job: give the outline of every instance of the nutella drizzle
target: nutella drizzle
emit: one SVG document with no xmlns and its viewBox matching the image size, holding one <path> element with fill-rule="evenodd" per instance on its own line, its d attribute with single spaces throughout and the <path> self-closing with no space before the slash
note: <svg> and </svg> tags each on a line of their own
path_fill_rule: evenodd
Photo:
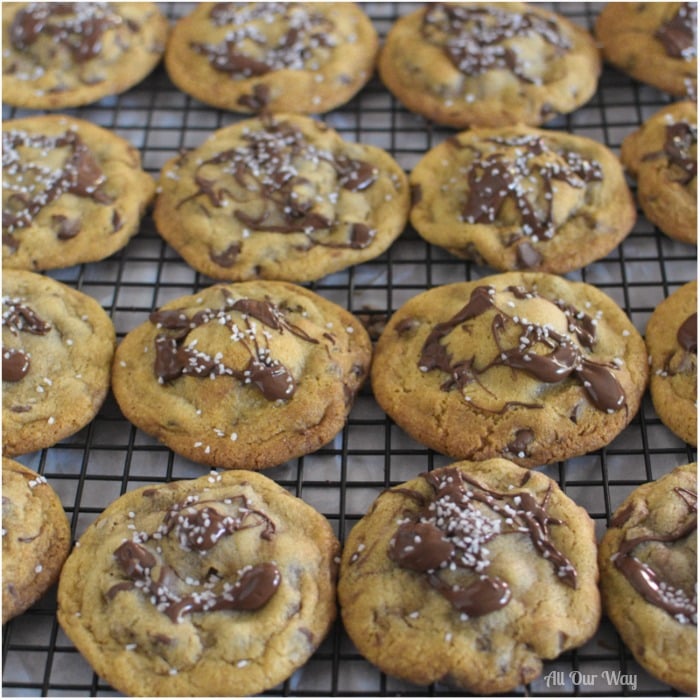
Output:
<svg viewBox="0 0 700 700">
<path fill-rule="evenodd" d="M 635 557 L 634 550 L 640 545 L 653 542 L 662 543 L 672 543 L 681 541 L 697 530 L 697 493 L 688 488 L 675 488 L 674 492 L 687 506 L 689 518 L 686 522 L 681 523 L 677 529 L 667 534 L 638 536 L 623 540 L 617 552 L 612 555 L 613 562 L 639 594 L 652 604 L 660 608 L 676 619 L 679 623 L 697 625 L 697 592 L 689 593 L 666 582 L 652 567 Z"/>
<path fill-rule="evenodd" d="M 335 29 L 335 24 L 323 15 L 299 3 L 272 3 L 258 4 L 216 3 L 208 15 L 214 27 L 226 27 L 228 31 L 223 41 L 217 44 L 193 42 L 189 45 L 197 53 L 206 57 L 213 69 L 237 79 L 261 76 L 273 71 L 286 69 L 297 70 L 309 69 L 317 70 L 325 59 L 328 49 L 335 47 L 336 41 L 332 34 Z M 265 33 L 265 24 L 279 22 L 286 29 L 278 38 L 273 39 Z"/>
<path fill-rule="evenodd" d="M 462 212 L 462 220 L 470 224 L 494 223 L 498 219 L 500 211 L 506 201 L 511 202 L 521 215 L 521 232 L 535 241 L 553 238 L 557 228 L 553 218 L 553 205 L 557 182 L 563 182 L 576 189 L 585 189 L 588 183 L 602 180 L 603 175 L 601 167 L 597 161 L 588 159 L 573 151 L 551 149 L 541 136 L 522 135 L 509 138 L 487 138 L 491 153 L 477 152 L 477 157 L 470 165 L 466 174 L 468 189 Z M 538 211 L 538 206 L 533 202 L 532 181 L 535 176 L 542 185 L 542 196 L 545 202 L 543 211 Z M 527 256 L 537 255 L 533 249 L 520 249 L 521 264 L 525 267 L 533 267 L 541 261 L 537 256 L 529 261 Z M 515 149 L 515 158 L 507 154 L 506 148 Z"/>
<path fill-rule="evenodd" d="M 35 218 L 42 209 L 66 193 L 92 200 L 100 204 L 110 204 L 113 200 L 100 189 L 107 179 L 94 157 L 77 132 L 69 130 L 57 136 L 50 136 L 11 129 L 3 132 L 2 141 L 3 188 L 4 192 L 2 218 L 3 236 L 11 238 L 17 231 L 32 225 Z M 19 149 L 29 149 L 37 151 L 39 155 L 59 149 L 67 149 L 67 154 L 61 168 L 50 168 L 41 164 L 40 160 L 22 154 Z M 63 240 L 74 237 L 78 233 L 80 221 L 53 217 L 52 224 L 58 238 Z"/>
<path fill-rule="evenodd" d="M 34 335 L 46 335 L 52 328 L 51 324 L 41 319 L 31 307 L 24 303 L 21 298 L 12 298 L 8 296 L 2 296 L 3 309 L 2 316 L 2 326 L 7 328 L 15 337 L 24 332 Z M 17 348 L 6 347 L 3 343 L 2 352 L 2 381 L 17 382 L 21 380 L 28 374 L 31 364 L 31 357 L 29 353 Z"/>
<path fill-rule="evenodd" d="M 529 74 L 527 65 L 514 49 L 503 43 L 511 39 L 526 37 L 538 37 L 551 47 L 557 57 L 566 53 L 572 46 L 568 37 L 561 33 L 555 21 L 526 10 L 518 13 L 505 11 L 493 5 L 489 7 L 473 7 L 453 5 L 446 3 L 431 3 L 423 16 L 421 31 L 424 38 L 440 47 L 456 69 L 468 76 L 479 75 L 492 70 L 508 70 L 524 83 L 542 84 L 542 78 Z"/>
<path fill-rule="evenodd" d="M 314 234 L 323 234 L 340 225 L 332 206 L 321 203 L 317 186 L 298 170 L 300 163 L 329 164 L 335 173 L 336 190 L 331 189 L 327 196 L 331 205 L 337 201 L 340 189 L 352 192 L 365 191 L 375 183 L 378 174 L 372 164 L 318 148 L 307 141 L 301 131 L 290 123 L 264 119 L 262 129 L 243 134 L 244 145 L 223 151 L 198 164 L 193 178 L 198 191 L 177 203 L 178 208 L 189 201 L 204 197 L 208 204 L 216 208 L 226 207 L 233 200 L 232 216 L 244 227 L 244 239 L 252 230 L 288 234 L 302 233 L 306 235 L 310 245 L 323 245 L 335 248 L 364 249 L 373 241 L 376 231 L 363 222 L 345 222 L 346 240 L 337 242 L 325 242 Z M 207 173 L 213 167 L 234 180 L 235 192 Z M 224 252 L 224 262 L 233 261 L 244 245 L 244 240 L 230 257 Z M 323 187 L 332 187 L 333 182 L 323 181 Z M 212 254 L 212 259 L 216 259 L 218 254 Z"/>
<path fill-rule="evenodd" d="M 490 394 L 479 378 L 493 368 L 503 366 L 526 373 L 545 383 L 557 383 L 570 378 L 578 380 L 592 404 L 600 410 L 613 413 L 626 406 L 625 394 L 614 374 L 616 364 L 595 362 L 587 357 L 585 350 L 592 350 L 596 342 L 594 321 L 588 315 L 562 302 L 551 302 L 566 316 L 570 335 L 559 333 L 547 325 L 541 325 L 509 313 L 495 304 L 495 288 L 488 286 L 478 286 L 473 290 L 469 302 L 449 320 L 436 324 L 424 342 L 418 364 L 420 370 L 424 372 L 439 370 L 449 376 L 441 386 L 442 391 L 459 390 L 461 394 L 468 385 L 475 383 Z M 476 366 L 474 358 L 454 359 L 442 341 L 459 328 L 470 333 L 466 324 L 491 310 L 495 312 L 491 325 L 492 338 L 498 349 L 496 357 L 481 367 Z M 518 346 L 506 347 L 502 341 L 508 327 L 520 326 Z M 506 290 L 518 298 L 534 298 L 540 296 L 535 292 L 519 287 L 510 287 Z M 541 354 L 533 349 L 538 345 L 544 347 L 547 352 Z M 502 410 L 507 411 L 515 403 L 504 403 Z M 465 396 L 470 405 L 479 408 Z"/>
<path fill-rule="evenodd" d="M 551 541 L 551 526 L 564 523 L 547 514 L 551 485 L 540 502 L 528 491 L 515 491 L 505 494 L 490 490 L 457 468 L 447 468 L 421 475 L 433 489 L 432 499 L 404 488 L 390 489 L 416 499 L 420 511 L 408 514 L 399 521 L 399 526 L 389 545 L 389 557 L 400 566 L 424 575 L 428 584 L 446 598 L 454 608 L 469 617 L 482 616 L 503 608 L 511 599 L 511 589 L 507 581 L 488 573 L 491 563 L 488 543 L 498 536 L 518 533 L 527 535 L 539 554 L 550 562 L 557 577 L 570 588 L 577 587 L 577 573 L 573 564 Z M 454 583 L 454 573 L 461 570 L 472 573 L 471 581 L 465 585 Z"/>
<path fill-rule="evenodd" d="M 270 331 L 258 329 L 256 321 L 281 334 L 288 332 L 308 343 L 315 344 L 320 342 L 288 321 L 280 308 L 271 302 L 252 299 L 234 299 L 226 298 L 221 308 L 201 310 L 189 316 L 181 309 L 156 311 L 150 315 L 150 321 L 164 331 L 155 337 L 155 353 L 154 372 L 160 383 L 170 382 L 184 376 L 207 378 L 230 376 L 245 384 L 254 384 L 268 401 L 283 401 L 291 399 L 296 389 L 296 382 L 290 371 L 278 360 L 271 356 L 266 342 Z M 248 363 L 242 370 L 225 365 L 220 352 L 213 356 L 197 349 L 195 342 L 185 344 L 191 330 L 209 323 L 225 326 L 230 332 L 230 341 L 238 343 L 251 355 Z M 240 321 L 232 316 L 232 311 L 239 315 L 244 327 L 239 326 Z"/>
<path fill-rule="evenodd" d="M 222 538 L 229 537 L 242 530 L 262 527 L 261 539 L 270 540 L 275 532 L 275 524 L 264 512 L 252 508 L 244 495 L 221 501 L 201 501 L 194 495 L 171 507 L 155 533 L 138 532 L 129 540 L 125 540 L 114 552 L 115 561 L 126 579 L 112 585 L 105 595 L 110 601 L 123 591 L 136 589 L 142 591 L 159 611 L 164 613 L 175 623 L 181 622 L 185 615 L 220 610 L 256 610 L 264 606 L 275 593 L 281 581 L 281 575 L 275 563 L 267 562 L 245 567 L 238 571 L 236 582 L 222 581 L 221 572 L 210 569 L 203 581 L 193 581 L 190 576 L 183 578 L 163 554 L 163 543 L 166 539 L 184 552 L 195 552 L 204 558 Z"/>
</svg>

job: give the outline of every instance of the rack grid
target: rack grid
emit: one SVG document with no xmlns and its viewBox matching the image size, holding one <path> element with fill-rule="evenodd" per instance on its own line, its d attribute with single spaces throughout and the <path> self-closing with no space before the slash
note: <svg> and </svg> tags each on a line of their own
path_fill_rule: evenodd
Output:
<svg viewBox="0 0 700 700">
<path fill-rule="evenodd" d="M 382 490 L 452 461 L 414 442 L 379 409 L 367 384 L 358 396 L 345 428 L 327 447 L 264 472 L 328 517 L 341 541 Z M 45 476 L 61 497 L 76 540 L 107 504 L 127 491 L 148 484 L 201 476 L 208 469 L 178 456 L 126 422 L 111 394 L 92 424 L 53 447 L 17 459 Z M 577 502 L 587 508 L 601 536 L 614 509 L 633 488 L 695 459 L 695 450 L 672 435 L 658 419 L 647 394 L 640 411 L 626 430 L 604 449 L 542 468 Z M 208 286 L 214 282 L 193 270 L 160 238 L 148 214 L 137 236 L 121 251 L 104 261 L 53 271 L 49 275 L 96 298 L 112 317 L 119 339 L 165 302 Z M 161 65 L 140 85 L 124 94 L 64 113 L 94 122 L 126 138 L 141 150 L 144 168 L 156 178 L 162 165 L 181 150 L 199 146 L 212 131 L 243 117 L 206 106 L 176 90 Z M 391 313 L 412 296 L 435 285 L 483 277 L 494 271 L 459 259 L 423 241 L 410 226 L 383 256 L 307 286 L 360 316 L 375 336 Z M 94 673 L 56 623 L 54 589 L 31 609 L 3 628 L 3 695 L 8 696 L 105 696 L 118 694 Z M 594 284 L 616 300 L 643 334 L 649 315 L 662 299 L 696 275 L 696 249 L 665 237 L 640 214 L 632 233 L 609 256 L 565 277 Z M 636 663 L 605 618 L 596 634 L 585 646 L 545 665 L 544 677 L 511 694 L 549 697 L 571 695 L 670 696 L 678 693 L 648 675 Z M 463 696 L 467 694 L 438 684 L 421 688 L 384 675 L 360 657 L 338 620 L 328 637 L 307 664 L 284 683 L 263 695 L 312 697 Z M 426 151 L 453 133 L 406 111 L 374 77 L 355 100 L 321 117 L 347 139 L 384 147 L 408 173 Z M 598 140 L 617 152 L 624 137 L 671 99 L 606 66 L 596 95 L 578 111 L 549 123 L 546 128 L 570 131 Z M 362 4 L 382 38 L 397 17 L 416 8 L 414 3 L 372 2 Z M 544 5 L 591 29 L 600 3 L 570 2 Z M 161 3 L 161 8 L 173 21 L 190 11 L 192 3 Z M 4 121 L 36 113 L 3 105 Z"/>
</svg>

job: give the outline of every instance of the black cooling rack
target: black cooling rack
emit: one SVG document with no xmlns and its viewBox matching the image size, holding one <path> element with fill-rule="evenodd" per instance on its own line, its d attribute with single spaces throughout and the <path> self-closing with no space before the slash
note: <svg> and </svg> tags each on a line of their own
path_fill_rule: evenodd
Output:
<svg viewBox="0 0 700 700">
<path fill-rule="evenodd" d="M 358 397 L 345 429 L 324 449 L 264 472 L 325 514 L 342 540 L 383 489 L 450 461 L 412 441 L 379 408 L 366 386 Z M 201 476 L 207 469 L 176 455 L 127 423 L 111 395 L 95 420 L 78 434 L 51 448 L 18 459 L 44 475 L 61 497 L 76 539 L 111 500 L 140 485 Z M 543 468 L 572 498 L 588 509 L 601 536 L 614 509 L 634 487 L 695 459 L 695 451 L 674 437 L 660 422 L 647 395 L 640 412 L 627 429 L 605 449 Z M 111 315 L 120 338 L 162 303 L 210 285 L 213 281 L 193 271 L 161 240 L 147 215 L 137 236 L 120 252 L 104 261 L 52 272 L 51 276 L 96 298 Z M 117 132 L 141 150 L 144 167 L 156 177 L 163 163 L 183 149 L 199 145 L 212 131 L 241 117 L 205 106 L 176 90 L 161 67 L 139 86 L 126 94 L 66 112 Z M 371 330 L 378 333 L 388 316 L 410 297 L 434 285 L 482 277 L 494 271 L 460 260 L 424 242 L 411 228 L 381 257 L 308 286 L 363 318 Z M 57 625 L 55 591 L 50 591 L 38 604 L 3 628 L 3 696 L 113 696 L 116 692 L 96 676 Z M 643 333 L 649 315 L 662 299 L 696 275 L 696 249 L 661 235 L 641 214 L 630 236 L 608 257 L 566 277 L 594 284 L 614 298 Z M 512 694 L 554 697 L 564 695 L 670 696 L 678 693 L 649 676 L 637 665 L 605 618 L 594 638 L 582 648 L 545 665 L 544 677 Z M 266 696 L 465 696 L 444 686 L 417 687 L 388 677 L 363 660 L 339 623 L 306 666 Z M 405 111 L 375 79 L 351 103 L 323 117 L 347 139 L 374 144 L 389 151 L 408 172 L 426 151 L 452 133 Z M 549 128 L 567 130 L 601 141 L 617 152 L 624 137 L 671 99 L 606 67 L 595 97 L 579 111 L 550 123 Z M 364 3 L 382 37 L 396 17 L 416 7 L 412 3 Z M 590 29 L 600 4 L 568 2 L 546 5 Z M 191 4 L 163 3 L 162 8 L 173 20 L 189 11 Z M 4 120 L 29 115 L 29 111 L 3 107 Z"/>
</svg>

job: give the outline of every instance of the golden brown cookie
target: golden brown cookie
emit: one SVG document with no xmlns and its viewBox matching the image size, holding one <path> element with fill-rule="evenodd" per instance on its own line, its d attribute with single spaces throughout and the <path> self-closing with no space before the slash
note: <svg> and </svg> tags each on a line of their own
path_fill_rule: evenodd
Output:
<svg viewBox="0 0 700 700">
<path fill-rule="evenodd" d="M 125 416 L 138 427 L 162 441 L 174 451 L 200 463 L 227 468 L 257 469 L 276 465 L 322 447 L 342 429 L 354 399 L 370 368 L 371 344 L 362 324 L 350 313 L 309 290 L 284 282 L 250 282 L 213 286 L 194 295 L 173 300 L 151 314 L 149 320 L 128 333 L 116 350 L 113 372 L 113 392 Z"/>
<path fill-rule="evenodd" d="M 587 102 L 596 90 L 601 68 L 601 60 L 596 46 L 588 32 L 562 16 L 533 4 L 517 3 L 428 3 L 423 7 L 399 19 L 390 30 L 380 54 L 378 65 L 379 74 L 387 88 L 410 110 L 438 123 L 458 128 L 503 126 L 521 123 L 537 126 L 561 114 L 569 113 Z"/>
<path fill-rule="evenodd" d="M 59 497 L 44 477 L 14 460 L 3 457 L 2 464 L 2 624 L 31 607 L 56 581 L 71 546 L 71 533 L 70 526 Z"/>
<path fill-rule="evenodd" d="M 621 147 L 621 159 L 626 168 L 637 181 L 637 194 L 640 205 L 646 217 L 670 237 L 691 244 L 697 245 L 697 105 L 690 101 L 681 101 L 665 107 L 650 118 L 637 130 L 626 136 Z"/>
<path fill-rule="evenodd" d="M 608 444 L 630 422 L 638 410 L 648 379 L 647 355 L 643 339 L 622 310 L 607 295 L 591 285 L 548 274 L 512 272 L 433 288 L 410 299 L 392 316 L 376 346 L 372 366 L 372 386 L 378 404 L 415 440 L 451 457 L 479 460 L 502 456 L 528 468 L 584 454 Z"/>
<path fill-rule="evenodd" d="M 111 364 L 115 345 L 115 329 L 109 316 L 95 299 L 48 277 L 25 271 L 4 270 L 2 282 L 2 392 L 3 452 L 10 457 L 48 447 L 77 432 L 91 421 L 100 409 L 109 389 Z"/>
<path fill-rule="evenodd" d="M 229 280 L 272 279 L 300 282 L 312 280 L 381 255 L 402 232 L 408 216 L 410 194 L 405 173 L 388 153 L 376 147 L 344 141 L 336 131 L 310 117 L 288 114 L 245 120 L 217 131 L 201 146 L 168 162 L 162 170 L 154 215 L 158 231 L 193 268 L 213 278 Z"/>
<path fill-rule="evenodd" d="M 142 215 L 155 192 L 155 183 L 152 177 L 141 169 L 140 153 L 130 143 L 107 130 L 85 121 L 64 116 L 36 116 L 3 122 L 3 186 L 2 199 L 3 267 L 38 271 L 67 267 L 80 263 L 102 260 L 125 246 L 138 229 Z"/>
<path fill-rule="evenodd" d="M 645 337 L 650 359 L 650 391 L 654 407 L 662 422 L 679 437 L 692 445 L 697 445 L 697 281 L 691 281 L 678 289 L 658 305 L 650 317 L 647 325 Z"/>
<path fill-rule="evenodd" d="M 410 219 L 419 234 L 429 242 L 445 248 L 455 255 L 503 270 L 523 269 L 562 274 L 582 267 L 605 256 L 621 242 L 632 228 L 636 219 L 636 208 L 618 158 L 603 145 L 590 139 L 563 132 L 517 126 L 494 129 L 475 129 L 458 134 L 430 150 L 417 164 L 410 175 L 413 202 Z"/>
<path fill-rule="evenodd" d="M 268 478 L 251 472 L 230 472 L 134 490 L 111 504 L 84 533 L 64 566 L 58 590 L 58 619 L 64 631 L 97 672 L 116 689 L 132 696 L 240 696 L 257 694 L 284 681 L 309 658 L 325 637 L 336 615 L 335 588 L 339 544 L 326 518 Z"/>
<path fill-rule="evenodd" d="M 608 530 L 600 543 L 599 556 L 602 595 L 605 611 L 640 665 L 655 677 L 692 696 L 697 696 L 697 466 L 693 463 L 678 468 L 656 481 L 645 484 L 635 489 L 614 513 Z"/>
<path fill-rule="evenodd" d="M 372 77 L 379 40 L 372 23 L 357 4 L 347 2 L 310 4 L 273 2 L 226 3 L 199 3 L 192 12 L 174 25 L 165 56 L 165 65 L 172 80 L 180 89 L 207 104 L 236 112 L 249 113 L 269 112 L 324 113 L 349 101 Z"/>
<path fill-rule="evenodd" d="M 28 3 L 6 2 L 2 4 L 3 33 L 2 86 L 3 102 L 14 106 L 35 109 L 57 109 L 88 104 L 107 96 L 122 93 L 143 80 L 159 62 L 164 51 L 168 28 L 167 22 L 155 3 L 137 2 L 79 2 L 71 3 L 37 2 Z"/>
<path fill-rule="evenodd" d="M 385 672 L 421 685 L 442 682 L 479 694 L 503 693 L 534 680 L 542 672 L 542 659 L 551 659 L 586 642 L 595 632 L 601 614 L 593 521 L 547 475 L 524 469 L 502 458 L 479 463 L 461 462 L 423 474 L 409 482 L 385 490 L 348 536 L 343 553 L 338 591 L 344 626 L 361 653 Z"/>
<path fill-rule="evenodd" d="M 604 58 L 612 65 L 636 79 L 677 96 L 695 99 L 697 95 L 697 2 L 609 2 L 603 8 L 595 21 L 595 34 L 602 47 Z"/>
</svg>

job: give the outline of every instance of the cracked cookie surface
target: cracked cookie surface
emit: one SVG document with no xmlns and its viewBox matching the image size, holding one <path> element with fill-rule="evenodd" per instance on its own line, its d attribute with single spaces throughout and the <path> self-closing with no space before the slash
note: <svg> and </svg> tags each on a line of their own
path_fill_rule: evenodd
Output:
<svg viewBox="0 0 700 700">
<path fill-rule="evenodd" d="M 165 65 L 172 80 L 180 89 L 205 103 L 224 109 L 242 113 L 291 112 L 310 114 L 324 113 L 346 103 L 366 84 L 373 74 L 379 39 L 370 20 L 356 3 L 293 3 L 260 2 L 256 3 L 202 3 L 174 26 L 165 55 Z"/>
<path fill-rule="evenodd" d="M 115 331 L 111 319 L 96 300 L 53 279 L 27 271 L 3 270 L 2 286 L 2 388 L 3 452 L 9 456 L 24 454 L 49 446 L 77 432 L 91 421 L 100 409 L 109 389 L 111 364 L 115 345 Z"/>
<path fill-rule="evenodd" d="M 645 337 L 650 359 L 650 392 L 655 410 L 664 424 L 680 438 L 692 445 L 697 443 L 697 282 L 693 280 L 679 288 L 657 306 L 648 321 Z"/>
<path fill-rule="evenodd" d="M 372 367 L 372 387 L 378 403 L 413 439 L 452 457 L 470 459 L 505 457 L 521 465 L 531 467 L 583 454 L 606 445 L 632 420 L 637 411 L 649 377 L 644 340 L 617 304 L 597 288 L 543 273 L 512 272 L 434 288 L 412 298 L 393 315 L 376 345 Z"/>
<path fill-rule="evenodd" d="M 71 547 L 71 535 L 70 526 L 59 497 L 44 477 L 14 460 L 3 456 L 2 465 L 2 618 L 3 624 L 32 606 L 58 578 L 59 573 Z"/>
<path fill-rule="evenodd" d="M 63 629 L 99 675 L 120 691 L 135 696 L 236 696 L 257 694 L 284 681 L 307 660 L 322 641 L 336 615 L 335 588 L 339 544 L 326 518 L 271 480 L 257 473 L 240 471 L 146 487 L 127 493 L 110 505 L 84 533 L 64 566 L 58 590 L 58 619 Z"/>
<path fill-rule="evenodd" d="M 159 62 L 164 51 L 168 28 L 167 22 L 155 3 L 127 2 L 116 3 L 94 2 L 61 3 L 43 2 L 23 3 L 7 2 L 2 5 L 3 31 L 3 102 L 14 106 L 35 109 L 58 109 L 89 104 L 107 96 L 124 92 L 144 79 Z"/>
<path fill-rule="evenodd" d="M 426 473 L 413 480 L 387 489 L 349 533 L 343 552 L 338 591 L 344 625 L 360 652 L 385 672 L 421 685 L 442 681 L 477 694 L 506 692 L 535 679 L 541 672 L 543 661 L 583 644 L 595 632 L 600 616 L 594 525 L 586 512 L 567 497 L 553 480 L 538 472 L 524 469 L 502 458 L 478 463 L 460 462 Z"/>
<path fill-rule="evenodd" d="M 693 463 L 678 467 L 668 474 L 635 489 L 616 510 L 598 548 L 601 577 L 601 591 L 605 610 L 638 663 L 656 677 L 691 696 L 697 693 L 697 466 Z"/>
<path fill-rule="evenodd" d="M 610 2 L 605 4 L 595 23 L 595 35 L 601 45 L 605 60 L 635 79 L 677 96 L 693 99 L 697 99 L 697 2 Z"/>
<path fill-rule="evenodd" d="M 637 181 L 637 198 L 646 217 L 670 237 L 692 245 L 697 245 L 697 107 L 694 102 L 681 101 L 664 108 L 645 121 L 643 125 L 624 139 L 621 148 L 621 160 L 629 172 Z"/>
<path fill-rule="evenodd" d="M 171 301 L 150 315 L 150 319 L 127 334 L 116 351 L 113 372 L 113 392 L 125 416 L 138 427 L 162 441 L 171 449 L 197 462 L 219 467 L 257 469 L 276 465 L 322 447 L 342 429 L 354 399 L 369 370 L 371 343 L 361 323 L 349 312 L 309 290 L 285 282 L 247 282 L 210 287 L 194 295 Z"/>
<path fill-rule="evenodd" d="M 215 132 L 202 146 L 167 163 L 161 173 L 154 217 L 159 232 L 193 268 L 214 278 L 236 281 L 263 278 L 299 282 L 310 281 L 381 255 L 402 232 L 408 216 L 409 194 L 406 175 L 389 154 L 376 147 L 344 141 L 337 132 L 312 118 L 296 115 L 278 115 L 243 121 Z"/>
<path fill-rule="evenodd" d="M 141 218 L 155 191 L 155 182 L 141 167 L 140 153 L 129 142 L 104 129 L 82 120 L 61 116 L 37 116 L 3 122 L 3 191 L 2 195 L 3 267 L 38 271 L 67 267 L 80 263 L 102 260 L 125 246 L 138 229 Z"/>
<path fill-rule="evenodd" d="M 379 74 L 387 88 L 409 109 L 438 123 L 458 128 L 513 125 L 519 123 L 537 126 L 559 115 L 570 112 L 587 102 L 596 90 L 601 67 L 598 51 L 590 34 L 564 17 L 533 5 L 521 3 L 428 3 L 426 7 L 398 19 L 390 30 L 378 61 Z"/>
<path fill-rule="evenodd" d="M 500 270 L 525 269 L 562 274 L 582 267 L 605 256 L 625 238 L 636 221 L 636 209 L 618 158 L 601 144 L 586 138 L 561 132 L 519 126 L 496 129 L 476 129 L 453 136 L 427 153 L 414 168 L 409 178 L 413 199 L 410 220 L 422 237 L 460 257 L 470 258 Z"/>
</svg>

